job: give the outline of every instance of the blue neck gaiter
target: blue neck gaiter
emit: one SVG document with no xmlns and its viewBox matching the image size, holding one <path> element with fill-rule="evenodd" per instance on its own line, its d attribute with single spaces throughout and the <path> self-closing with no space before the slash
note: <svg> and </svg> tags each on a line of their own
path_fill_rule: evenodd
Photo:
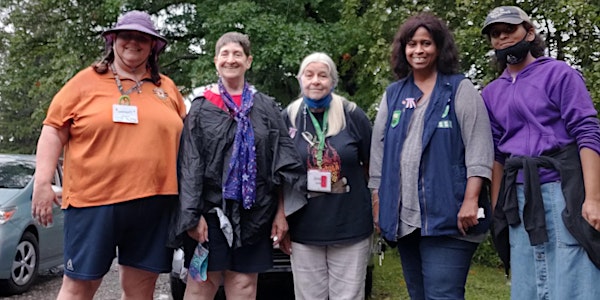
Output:
<svg viewBox="0 0 600 300">
<path fill-rule="evenodd" d="M 313 99 L 306 96 L 303 96 L 303 100 L 306 105 L 310 108 L 328 108 L 332 99 L 332 93 L 329 93 L 328 95 L 321 99 Z"/>
</svg>

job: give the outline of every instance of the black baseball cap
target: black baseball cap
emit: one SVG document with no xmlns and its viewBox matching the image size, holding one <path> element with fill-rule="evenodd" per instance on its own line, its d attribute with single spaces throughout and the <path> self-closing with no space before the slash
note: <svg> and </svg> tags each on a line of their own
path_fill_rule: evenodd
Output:
<svg viewBox="0 0 600 300">
<path fill-rule="evenodd" d="M 490 11 L 485 20 L 482 30 L 482 34 L 487 34 L 491 26 L 492 25 L 497 23 L 520 24 L 524 22 L 531 24 L 532 23 L 528 15 L 520 8 L 516 6 L 501 6 L 495 8 L 491 11 Z"/>
</svg>

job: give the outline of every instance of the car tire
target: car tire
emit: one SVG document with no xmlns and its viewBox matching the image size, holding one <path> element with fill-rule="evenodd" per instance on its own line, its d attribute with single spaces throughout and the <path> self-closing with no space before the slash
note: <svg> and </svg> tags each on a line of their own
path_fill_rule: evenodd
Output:
<svg viewBox="0 0 600 300">
<path fill-rule="evenodd" d="M 178 277 L 178 274 L 171 274 L 170 279 L 170 285 L 171 295 L 174 300 L 183 300 L 186 287 L 186 283 Z"/>
<path fill-rule="evenodd" d="M 38 276 L 39 262 L 39 247 L 37 238 L 30 232 L 25 232 L 17 245 L 12 264 L 10 278 L 5 280 L 0 281 L 3 290 L 10 294 L 20 294 L 28 290 Z"/>
</svg>

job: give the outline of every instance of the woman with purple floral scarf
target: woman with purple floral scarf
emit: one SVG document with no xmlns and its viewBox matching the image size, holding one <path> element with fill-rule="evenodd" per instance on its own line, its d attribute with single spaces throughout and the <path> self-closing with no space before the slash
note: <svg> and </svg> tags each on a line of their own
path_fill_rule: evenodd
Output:
<svg viewBox="0 0 600 300">
<path fill-rule="evenodd" d="M 193 101 L 184 125 L 179 158 L 180 206 L 173 219 L 171 231 L 171 246 L 184 246 L 185 266 L 190 268 L 184 299 L 213 299 L 222 282 L 228 299 L 255 299 L 258 274 L 272 267 L 272 246 L 279 243 L 288 230 L 279 188 L 284 182 L 297 185 L 305 183 L 303 168 L 276 104 L 272 98 L 259 92 L 246 81 L 245 73 L 251 67 L 250 42 L 246 35 L 236 32 L 229 32 L 220 37 L 216 44 L 214 61 L 219 78 L 217 83 L 203 88 Z"/>
</svg>

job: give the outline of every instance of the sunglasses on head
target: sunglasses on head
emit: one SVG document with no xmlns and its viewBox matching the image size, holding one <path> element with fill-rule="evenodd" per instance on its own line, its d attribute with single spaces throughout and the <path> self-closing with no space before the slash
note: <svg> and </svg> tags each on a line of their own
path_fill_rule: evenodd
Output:
<svg viewBox="0 0 600 300">
<path fill-rule="evenodd" d="M 491 29 L 489 33 L 491 38 L 497 38 L 503 33 L 509 34 L 513 33 L 517 30 L 520 25 L 521 24 L 499 24 L 497 25 L 496 25 L 492 28 Z"/>
<path fill-rule="evenodd" d="M 125 31 L 123 32 L 119 32 L 117 35 L 118 38 L 125 40 L 133 40 L 140 43 L 149 43 L 153 40 L 152 39 L 151 37 L 145 34 L 134 32 L 129 31 Z"/>
</svg>

